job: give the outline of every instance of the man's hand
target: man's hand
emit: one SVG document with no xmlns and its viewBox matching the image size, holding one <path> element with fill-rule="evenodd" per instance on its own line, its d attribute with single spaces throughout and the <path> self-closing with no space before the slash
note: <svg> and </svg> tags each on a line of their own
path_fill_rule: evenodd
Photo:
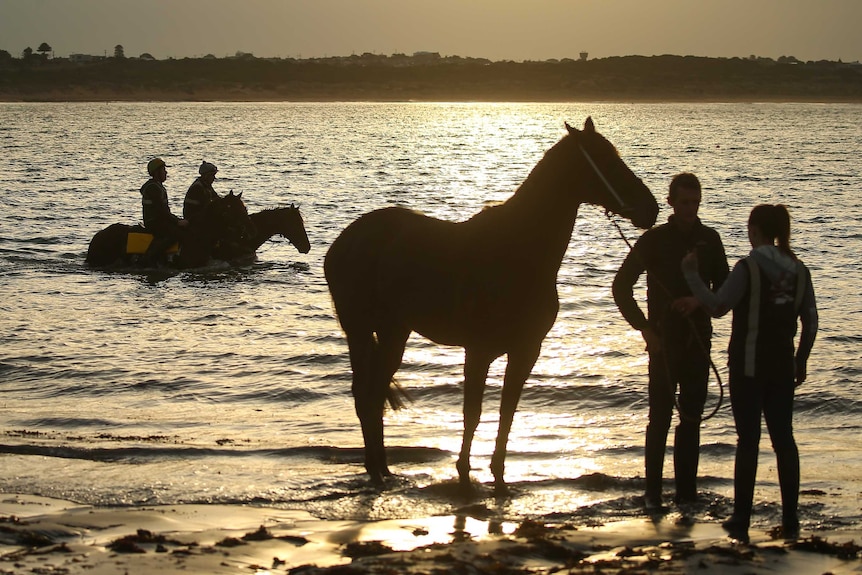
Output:
<svg viewBox="0 0 862 575">
<path fill-rule="evenodd" d="M 662 341 L 659 335 L 654 332 L 651 328 L 647 327 L 641 333 L 646 343 L 646 351 L 653 353 L 657 353 L 662 351 Z"/>
<path fill-rule="evenodd" d="M 697 298 L 693 296 L 686 296 L 684 297 L 678 298 L 672 302 L 671 307 L 672 310 L 684 316 L 687 316 L 700 307 L 701 304 Z"/>
</svg>

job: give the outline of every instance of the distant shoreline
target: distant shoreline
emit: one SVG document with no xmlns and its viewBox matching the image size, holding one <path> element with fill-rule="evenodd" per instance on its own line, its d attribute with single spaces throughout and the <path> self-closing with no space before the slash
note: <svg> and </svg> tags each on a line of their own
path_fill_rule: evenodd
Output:
<svg viewBox="0 0 862 575">
<path fill-rule="evenodd" d="M 220 59 L 147 60 L 111 58 L 92 62 L 74 62 L 66 60 L 8 60 L 0 62 L 0 101 L 7 102 L 340 102 L 640 102 L 717 102 L 740 103 L 769 102 L 862 103 L 862 65 L 837 62 L 778 62 L 767 59 L 728 59 L 672 56 L 644 57 L 634 56 L 591 60 L 540 62 L 493 62 L 455 58 L 425 59 L 366 56 L 346 59 L 308 60 Z"/>
<path fill-rule="evenodd" d="M 598 97 L 578 99 L 540 98 L 521 99 L 511 98 L 442 98 L 434 99 L 412 98 L 405 99 L 357 97 L 319 96 L 287 97 L 276 94 L 238 95 L 233 93 L 210 94 L 191 97 L 166 93 L 158 95 L 148 94 L 128 95 L 110 95 L 101 93 L 77 94 L 72 98 L 67 95 L 48 92 L 39 94 L 29 94 L 25 97 L 4 94 L 0 94 L 0 103 L 189 103 L 346 103 L 444 103 L 448 102 L 467 103 L 496 103 L 547 104 L 564 103 L 666 104 L 689 103 L 695 104 L 726 103 L 737 104 L 786 103 L 837 104 L 862 104 L 862 97 L 857 98 L 837 97 L 812 99 L 787 97 L 753 98 L 740 97 L 732 98 L 711 98 L 707 97 L 691 98 L 602 98 Z"/>
<path fill-rule="evenodd" d="M 801 96 L 763 96 L 757 95 L 717 96 L 651 95 L 647 97 L 612 97 L 595 94 L 576 98 L 567 98 L 561 94 L 550 94 L 545 97 L 534 95 L 527 97 L 504 93 L 478 95 L 464 92 L 440 93 L 434 96 L 414 94 L 398 97 L 388 94 L 352 91 L 308 90 L 303 93 L 245 89 L 239 87 L 222 90 L 200 90 L 192 94 L 169 90 L 150 91 L 81 90 L 67 91 L 56 90 L 30 91 L 25 94 L 0 93 L 0 103 L 15 103 L 179 103 L 257 103 L 269 102 L 322 103 L 443 103 L 447 102 L 510 103 L 641 103 L 649 104 L 674 103 L 799 103 L 854 104 L 862 103 L 862 97 L 834 96 L 805 97 Z"/>
</svg>

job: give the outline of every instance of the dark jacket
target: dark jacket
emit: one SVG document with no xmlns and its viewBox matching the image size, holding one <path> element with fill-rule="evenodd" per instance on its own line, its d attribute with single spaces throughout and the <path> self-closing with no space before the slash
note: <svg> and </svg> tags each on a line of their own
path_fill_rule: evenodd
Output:
<svg viewBox="0 0 862 575">
<path fill-rule="evenodd" d="M 186 219 L 191 219 L 196 215 L 204 210 L 209 203 L 220 198 L 214 190 L 212 186 L 203 182 L 198 177 L 189 188 L 185 196 L 183 206 L 183 217 Z"/>
<path fill-rule="evenodd" d="M 697 249 L 699 274 L 706 284 L 714 291 L 723 283 L 729 272 L 725 251 L 718 233 L 698 220 L 692 228 L 687 232 L 675 224 L 673 214 L 666 223 L 648 230 L 640 237 L 616 274 L 613 284 L 614 299 L 622 315 L 633 328 L 642 330 L 649 326 L 657 333 L 665 337 L 688 334 L 691 324 L 687 319 L 671 310 L 671 303 L 678 298 L 692 295 L 681 269 L 681 260 L 690 250 Z M 647 295 L 648 319 L 635 301 L 633 293 L 633 287 L 643 272 L 647 272 Z M 700 334 L 711 335 L 711 319 L 705 311 L 698 309 L 690 317 Z"/>
<path fill-rule="evenodd" d="M 175 232 L 178 226 L 178 218 L 171 213 L 166 190 L 163 184 L 154 179 L 150 179 L 141 188 L 144 227 L 152 233 L 158 234 Z"/>
</svg>

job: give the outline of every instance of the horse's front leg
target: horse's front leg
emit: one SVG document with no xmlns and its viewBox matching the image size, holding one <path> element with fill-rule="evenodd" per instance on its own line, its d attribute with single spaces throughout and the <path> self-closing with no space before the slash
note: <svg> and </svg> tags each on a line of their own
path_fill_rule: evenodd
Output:
<svg viewBox="0 0 862 575">
<path fill-rule="evenodd" d="M 500 412 L 500 419 L 495 447 L 490 466 L 495 482 L 495 490 L 500 494 L 505 494 L 507 490 L 504 479 L 505 460 L 507 453 L 507 444 L 515 412 L 517 408 L 523 387 L 538 357 L 541 345 L 539 341 L 539 345 L 516 351 L 509 351 L 502 393 Z"/>
<path fill-rule="evenodd" d="M 494 358 L 488 354 L 478 353 L 465 347 L 464 382 L 464 404 L 463 408 L 464 426 L 461 449 L 456 466 L 458 472 L 460 487 L 467 494 L 472 494 L 472 486 L 470 480 L 470 454 L 473 438 L 481 417 L 483 395 L 488 371 L 491 362 Z"/>
</svg>

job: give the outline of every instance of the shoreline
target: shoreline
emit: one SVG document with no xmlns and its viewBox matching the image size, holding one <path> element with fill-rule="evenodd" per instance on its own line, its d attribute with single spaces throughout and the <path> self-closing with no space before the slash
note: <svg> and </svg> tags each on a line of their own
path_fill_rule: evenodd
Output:
<svg viewBox="0 0 862 575">
<path fill-rule="evenodd" d="M 0 572 L 61 572 L 70 575 L 118 575 L 126 573 L 188 573 L 204 575 L 241 572 L 286 573 L 296 575 L 459 572 L 521 574 L 560 572 L 619 574 L 659 569 L 664 573 L 742 574 L 759 573 L 852 573 L 860 570 L 860 547 L 852 542 L 862 537 L 862 531 L 838 531 L 819 534 L 803 533 L 802 539 L 791 541 L 773 539 L 768 533 L 752 532 L 752 543 L 746 546 L 727 539 L 718 521 L 696 522 L 671 509 L 665 515 L 582 525 L 537 523 L 527 519 L 519 524 L 461 515 L 371 521 L 319 520 L 305 512 L 243 505 L 185 505 L 112 507 L 100 508 L 32 495 L 0 494 Z"/>
<path fill-rule="evenodd" d="M 571 59 L 515 62 L 430 54 L 385 56 L 372 54 L 307 59 L 257 58 L 249 54 L 241 58 L 192 58 L 157 60 L 116 57 L 75 61 L 37 56 L 0 62 L 0 100 L 77 101 L 135 100 L 140 101 L 341 101 L 502 102 L 748 102 L 771 101 L 819 102 L 862 102 L 862 64 L 824 61 L 803 62 L 792 58 L 714 58 L 669 55 Z"/>
<path fill-rule="evenodd" d="M 198 103 L 368 103 L 391 104 L 418 103 L 422 104 L 443 103 L 471 103 L 480 104 L 501 103 L 526 104 L 725 104 L 862 104 L 862 98 L 836 97 L 806 98 L 782 97 L 722 97 L 611 98 L 597 96 L 574 99 L 562 98 L 485 98 L 452 96 L 435 98 L 419 97 L 400 98 L 396 97 L 342 96 L 327 94 L 314 94 L 303 96 L 287 96 L 276 93 L 264 93 L 253 95 L 230 92 L 204 94 L 192 97 L 187 95 L 165 93 L 136 95 L 91 93 L 71 95 L 46 92 L 37 94 L 20 95 L 0 94 L 0 103 Z"/>
</svg>

